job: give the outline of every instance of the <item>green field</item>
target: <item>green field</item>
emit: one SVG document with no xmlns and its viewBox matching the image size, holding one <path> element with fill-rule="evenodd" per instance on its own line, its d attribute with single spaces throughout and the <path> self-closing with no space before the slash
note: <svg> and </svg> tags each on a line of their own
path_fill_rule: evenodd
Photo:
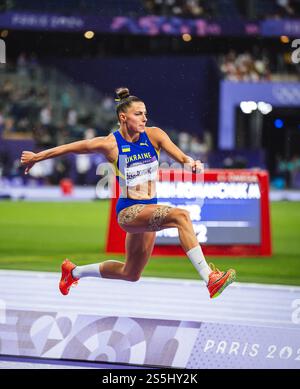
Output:
<svg viewBox="0 0 300 389">
<path fill-rule="evenodd" d="M 14 269 L 48 271 L 59 271 L 62 260 L 66 257 L 79 264 L 93 263 L 102 261 L 106 259 L 124 259 L 119 255 L 108 255 L 104 253 L 109 205 L 109 201 L 100 201 L 85 203 L 55 203 L 14 202 L 4 201 L 0 203 L 0 269 Z M 300 285 L 300 202 L 280 202 L 271 204 L 273 256 L 269 258 L 216 258 L 208 257 L 208 261 L 213 261 L 221 270 L 233 266 L 237 271 L 238 281 L 296 285 Z M 198 275 L 187 258 L 153 257 L 145 269 L 144 276 L 166 277 L 199 279 Z"/>
</svg>

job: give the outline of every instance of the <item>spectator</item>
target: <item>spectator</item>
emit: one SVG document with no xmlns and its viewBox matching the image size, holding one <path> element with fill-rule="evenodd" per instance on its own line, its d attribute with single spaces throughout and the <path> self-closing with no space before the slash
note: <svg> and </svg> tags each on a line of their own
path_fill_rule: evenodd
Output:
<svg viewBox="0 0 300 389">
<path fill-rule="evenodd" d="M 277 6 L 278 6 L 279 14 L 282 17 L 291 17 L 295 16 L 295 11 L 290 1 L 288 0 L 276 0 Z"/>
<path fill-rule="evenodd" d="M 233 81 L 254 81 L 266 80 L 270 79 L 269 63 L 266 57 L 262 56 L 255 58 L 252 54 L 248 52 L 237 55 L 234 51 L 231 51 L 221 60 L 220 69 L 226 79 Z"/>
<path fill-rule="evenodd" d="M 77 111 L 73 108 L 71 109 L 70 109 L 68 113 L 67 122 L 68 126 L 76 126 L 77 124 L 78 115 Z"/>
<path fill-rule="evenodd" d="M 40 121 L 43 126 L 49 126 L 51 124 L 52 118 L 51 105 L 48 105 L 41 109 L 40 114 Z"/>
<path fill-rule="evenodd" d="M 0 137 L 1 139 L 1 135 L 4 128 L 4 117 L 2 112 L 0 110 Z"/>
<path fill-rule="evenodd" d="M 188 152 L 190 149 L 190 135 L 186 132 L 180 132 L 178 138 L 178 144 L 179 148 L 182 149 L 183 152 Z"/>
<path fill-rule="evenodd" d="M 190 152 L 196 155 L 201 156 L 207 153 L 208 151 L 208 146 L 202 141 L 201 141 L 199 136 L 194 136 L 191 138 L 190 145 Z M 201 160 L 201 157 L 200 158 Z"/>
<path fill-rule="evenodd" d="M 79 185 L 85 185 L 87 184 L 88 174 L 92 166 L 91 160 L 91 156 L 86 154 L 81 154 L 74 156 L 76 157 L 75 161 L 76 167 L 77 177 L 77 181 Z"/>
<path fill-rule="evenodd" d="M 203 17 L 210 16 L 210 9 L 209 2 L 204 0 L 145 0 L 144 3 L 145 9 L 151 14 L 166 16 L 170 16 L 187 17 L 191 18 L 196 17 Z"/>
<path fill-rule="evenodd" d="M 285 159 L 281 157 L 277 157 L 277 164 L 276 168 L 275 179 L 279 178 L 283 179 L 284 183 L 287 188 L 295 188 L 299 189 L 300 187 L 300 156 L 296 153 L 292 158 L 288 159 Z"/>
<path fill-rule="evenodd" d="M 24 77 L 28 75 L 27 58 L 25 53 L 23 52 L 18 56 L 17 63 L 17 67 L 18 75 L 20 76 L 24 76 Z"/>
</svg>

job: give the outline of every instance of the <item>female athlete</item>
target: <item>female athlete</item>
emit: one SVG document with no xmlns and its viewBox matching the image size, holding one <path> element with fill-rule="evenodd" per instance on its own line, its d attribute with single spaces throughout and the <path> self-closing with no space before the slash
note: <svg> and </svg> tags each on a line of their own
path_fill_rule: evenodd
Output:
<svg viewBox="0 0 300 389">
<path fill-rule="evenodd" d="M 194 171 L 203 171 L 203 166 L 199 160 L 194 160 L 181 151 L 171 140 L 165 131 L 155 127 L 146 127 L 147 117 L 145 103 L 137 97 L 131 96 L 127 88 L 119 88 L 115 91 L 119 99 L 116 110 L 120 126 L 118 130 L 104 137 L 96 137 L 92 139 L 74 142 L 56 147 L 37 153 L 22 151 L 21 164 L 26 167 L 25 174 L 39 161 L 60 156 L 69 153 L 102 153 L 108 161 L 114 164 L 116 175 L 120 185 L 121 193 L 116 209 L 120 227 L 126 231 L 126 259 L 125 263 L 119 261 L 109 260 L 99 263 L 81 266 L 77 266 L 67 259 L 62 264 L 62 274 L 59 284 L 59 289 L 63 295 L 67 295 L 72 285 L 77 283 L 81 277 L 98 277 L 131 281 L 138 281 L 151 255 L 155 241 L 156 231 L 168 228 L 177 228 L 181 246 L 206 284 L 211 298 L 217 297 L 227 286 L 235 280 L 235 271 L 232 269 L 222 272 L 207 263 L 195 234 L 189 214 L 187 210 L 157 204 L 156 191 L 156 182 L 160 149 L 166 151 L 173 159 Z"/>
</svg>

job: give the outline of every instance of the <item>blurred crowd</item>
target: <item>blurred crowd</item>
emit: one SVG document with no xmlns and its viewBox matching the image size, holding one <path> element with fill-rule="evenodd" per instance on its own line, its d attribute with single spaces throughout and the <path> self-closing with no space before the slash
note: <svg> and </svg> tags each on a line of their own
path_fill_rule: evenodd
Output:
<svg viewBox="0 0 300 389">
<path fill-rule="evenodd" d="M 7 67 L 6 71 L 1 73 L 0 84 L 0 133 L 3 138 L 9 139 L 33 139 L 38 146 L 45 147 L 50 147 L 84 138 L 88 138 L 98 135 L 105 135 L 116 122 L 115 111 L 115 102 L 111 96 L 102 96 L 91 106 L 89 101 L 85 101 L 81 90 L 84 86 L 79 90 L 67 80 L 63 83 L 54 77 L 53 80 L 49 79 L 49 71 L 38 64 L 35 58 L 28 58 L 22 52 L 17 61 L 16 67 Z"/>
<path fill-rule="evenodd" d="M 115 102 L 113 96 L 104 96 L 95 90 L 90 90 L 90 86 L 80 84 L 69 79 L 56 69 L 47 68 L 40 65 L 35 55 L 28 56 L 21 52 L 14 66 L 8 66 L 0 72 L 0 150 L 2 140 L 30 140 L 37 151 L 78 140 L 107 135 L 118 126 L 115 110 Z M 98 156 L 75 156 L 46 161 L 37 165 L 32 171 L 31 177 L 41 178 L 52 184 L 58 184 L 62 178 L 73 176 L 78 184 L 94 184 L 99 177 L 95 176 L 96 167 L 103 160 Z M 237 158 L 228 156 L 218 161 L 212 146 L 214 142 L 210 131 L 204 131 L 203 135 L 190 133 L 182 129 L 165 128 L 174 142 L 184 152 L 196 159 L 201 159 L 207 167 L 242 168 L 250 167 L 247 158 L 242 154 Z M 234 81 L 249 80 L 254 81 L 270 79 L 269 61 L 267 57 L 254 57 L 251 53 L 237 54 L 233 50 L 224 57 L 220 66 L 224 75 Z M 278 165 L 277 178 L 283 180 L 286 187 L 294 187 L 300 175 L 300 158 L 298 157 L 290 161 L 281 161 Z M 8 153 L 2 152 L 0 156 L 0 176 L 13 177 L 21 176 L 18 163 L 19 155 L 14 155 L 13 162 Z M 161 162 L 173 163 L 166 153 L 161 153 Z M 255 159 L 250 166 L 255 166 Z M 150 126 L 156 124 L 149 121 Z"/>
<path fill-rule="evenodd" d="M 0 71 L 0 150 L 1 148 L 1 140 L 18 144 L 23 141 L 31 142 L 31 150 L 36 152 L 40 150 L 82 139 L 88 139 L 109 134 L 110 130 L 117 125 L 115 110 L 115 102 L 112 96 L 104 96 L 88 85 L 73 82 L 56 69 L 41 66 L 34 55 L 28 56 L 21 52 L 16 63 L 7 65 Z M 88 158 L 79 155 L 74 158 L 60 158 L 53 160 L 43 161 L 32 169 L 31 176 L 51 184 L 58 184 L 62 178 L 72 175 L 79 184 L 94 183 L 100 178 L 94 175 L 98 161 L 96 157 Z M 22 176 L 22 170 L 19 165 L 19 156 L 12 145 L 9 149 L 3 149 L 0 153 L 0 176 L 12 179 Z"/>
<path fill-rule="evenodd" d="M 7 11 L 59 12 L 67 15 L 76 14 L 84 15 L 95 14 L 100 14 L 103 16 L 143 16 L 147 14 L 152 14 L 162 16 L 172 16 L 192 18 L 244 18 L 254 20 L 270 18 L 294 18 L 300 16 L 300 4 L 299 0 L 251 0 L 247 1 L 241 0 L 100 0 L 66 0 L 59 2 L 45 2 L 41 5 L 40 0 L 6 0 L 0 1 L 0 12 Z"/>
<path fill-rule="evenodd" d="M 143 0 L 146 11 L 151 14 L 167 16 L 172 16 L 196 18 L 196 17 L 203 18 L 245 18 L 253 20 L 271 18 L 291 18 L 300 17 L 300 4 L 299 0 L 253 0 L 249 1 L 239 0 L 220 0 L 216 1 L 210 0 Z"/>
<path fill-rule="evenodd" d="M 175 133 L 172 138 L 176 143 L 181 150 L 186 153 L 196 158 L 200 158 L 201 155 L 202 161 L 205 160 L 208 154 L 213 148 L 213 141 L 211 133 L 209 131 L 205 131 L 203 136 L 196 134 L 191 134 L 183 131 Z"/>
<path fill-rule="evenodd" d="M 115 102 L 113 96 L 103 96 L 96 90 L 86 92 L 85 88 L 91 88 L 68 79 L 57 70 L 41 66 L 34 55 L 28 56 L 21 52 L 15 65 L 8 65 L 0 73 L 0 147 L 1 140 L 18 142 L 31 141 L 33 150 L 37 152 L 44 149 L 71 142 L 84 139 L 90 139 L 96 136 L 105 136 L 118 127 L 117 117 L 115 111 Z M 51 184 L 58 184 L 62 178 L 72 176 L 78 184 L 93 184 L 100 178 L 95 175 L 96 166 L 104 159 L 99 155 L 77 155 L 71 157 L 67 157 L 44 161 L 36 165 L 31 171 L 31 176 Z M 185 152 L 198 159 L 207 160 L 207 156 L 212 147 L 212 140 L 208 131 L 202 140 L 197 134 L 192 134 L 182 131 L 166 129 L 174 141 Z M 19 155 L 11 149 L 0 152 L 0 176 L 13 178 L 23 175 L 19 165 Z M 161 161 L 171 162 L 166 154 L 162 152 Z M 148 125 L 155 125 L 150 120 Z"/>
<path fill-rule="evenodd" d="M 227 54 L 219 57 L 219 67 L 223 77 L 231 81 L 250 81 L 254 82 L 263 80 L 266 81 L 298 81 L 300 76 L 300 68 L 291 62 L 291 52 L 289 51 L 281 53 L 274 53 L 270 54 L 266 49 L 260 50 L 255 46 L 251 52 L 247 51 L 247 52 L 238 53 L 231 49 Z"/>
<path fill-rule="evenodd" d="M 300 16 L 300 1 L 298 0 L 277 0 L 274 2 L 274 10 L 268 15 L 266 15 L 266 17 L 279 18 L 299 18 Z"/>
<path fill-rule="evenodd" d="M 279 157 L 277 163 L 276 173 L 272 183 L 274 187 L 278 189 L 291 188 L 296 189 L 300 189 L 300 156 L 296 154 L 291 158 L 286 159 Z"/>
<path fill-rule="evenodd" d="M 251 81 L 268 80 L 271 78 L 269 66 L 269 61 L 266 56 L 256 57 L 256 58 L 249 52 L 238 54 L 232 50 L 221 59 L 220 65 L 220 69 L 224 77 L 229 80 L 234 81 Z"/>
<path fill-rule="evenodd" d="M 143 0 L 74 0 L 52 1 L 46 1 L 42 2 L 39 0 L 1 0 L 0 5 L 0 12 L 7 11 L 19 11 L 53 13 L 58 13 L 66 15 L 89 15 L 114 16 L 133 16 L 144 15 L 145 11 L 143 5 Z"/>
<path fill-rule="evenodd" d="M 150 14 L 161 15 L 166 16 L 189 17 L 199 17 L 199 18 L 212 16 L 214 12 L 214 2 L 205 0 L 144 0 L 144 4 L 146 11 Z"/>
</svg>

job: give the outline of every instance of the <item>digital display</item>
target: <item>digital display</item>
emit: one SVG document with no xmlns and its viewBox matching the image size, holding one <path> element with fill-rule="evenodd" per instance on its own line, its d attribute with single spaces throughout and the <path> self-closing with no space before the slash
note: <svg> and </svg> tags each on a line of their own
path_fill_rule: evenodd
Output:
<svg viewBox="0 0 300 389">
<path fill-rule="evenodd" d="M 269 179 L 268 172 L 260 169 L 245 170 L 241 169 L 209 169 L 205 171 L 204 175 L 192 174 L 184 176 L 180 170 L 164 169 L 159 169 L 159 179 L 156 184 L 158 204 L 182 208 L 188 211 L 193 224 L 194 231 L 205 255 L 250 257 L 259 256 L 271 256 L 272 250 L 269 199 Z M 181 246 L 177 228 L 169 228 L 156 232 L 156 240 L 152 255 L 163 256 L 186 256 Z M 112 199 L 110 220 L 107 238 L 107 252 L 124 252 L 126 232 L 118 225 L 115 210 L 117 199 Z M 118 239 L 114 239 L 117 233 Z"/>
<path fill-rule="evenodd" d="M 204 243 L 208 245 L 251 244 L 261 244 L 261 216 L 260 201 L 261 197 L 260 188 L 258 183 L 251 183 L 243 182 L 239 183 L 221 182 L 196 183 L 166 182 L 159 182 L 157 187 L 158 203 L 162 205 L 168 205 L 185 209 L 189 212 L 199 243 Z M 157 236 L 156 243 L 162 245 L 179 245 L 178 231 L 175 227 L 157 232 Z"/>
</svg>

